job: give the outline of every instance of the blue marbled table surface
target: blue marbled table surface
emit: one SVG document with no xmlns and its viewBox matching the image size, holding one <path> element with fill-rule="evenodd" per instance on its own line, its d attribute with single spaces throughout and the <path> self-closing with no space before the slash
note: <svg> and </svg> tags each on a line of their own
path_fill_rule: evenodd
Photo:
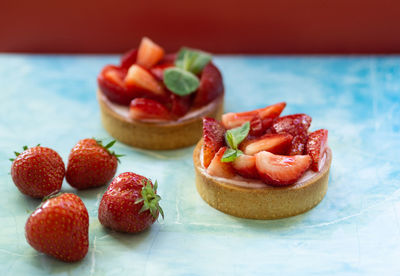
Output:
<svg viewBox="0 0 400 276">
<path fill-rule="evenodd" d="M 333 151 L 333 161 L 327 195 L 317 207 L 306 213 L 292 218 L 269 221 L 260 221 L 241 219 L 224 214 L 208 206 L 200 197 L 195 188 L 192 155 L 193 147 L 171 151 L 148 151 L 136 149 L 117 143 L 116 150 L 125 155 L 116 172 L 133 171 L 157 180 L 166 217 L 141 234 L 131 235 L 116 233 L 103 228 L 97 218 L 97 208 L 105 187 L 84 191 L 75 191 L 64 181 L 62 190 L 77 193 L 86 204 L 90 217 L 90 248 L 85 260 L 72 264 L 65 264 L 37 252 L 27 244 L 24 234 L 24 226 L 29 214 L 40 203 L 19 193 L 11 179 L 9 158 L 24 145 L 42 144 L 57 150 L 66 162 L 70 150 L 79 139 L 89 137 L 112 139 L 101 126 L 99 110 L 95 95 L 97 74 L 104 64 L 117 62 L 118 56 L 75 55 L 71 56 L 1 55 L 0 60 L 0 271 L 2 275 L 237 275 L 400 275 L 400 57 L 306 56 L 293 57 L 275 56 L 219 56 L 214 59 L 223 73 L 226 89 L 226 111 L 244 111 L 283 101 L 288 102 L 283 114 L 306 113 L 313 117 L 312 129 L 325 128 L 329 129 L 329 144 Z"/>
</svg>

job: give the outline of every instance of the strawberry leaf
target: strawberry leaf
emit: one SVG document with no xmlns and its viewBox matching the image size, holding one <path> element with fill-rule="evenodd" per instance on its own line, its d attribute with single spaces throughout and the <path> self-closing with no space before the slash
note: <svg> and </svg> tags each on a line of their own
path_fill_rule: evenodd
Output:
<svg viewBox="0 0 400 276">
<path fill-rule="evenodd" d="M 238 149 L 238 147 L 243 140 L 248 136 L 250 129 L 250 122 L 245 122 L 242 126 L 228 130 L 227 130 L 225 134 L 225 138 L 226 142 L 229 147 L 224 153 L 224 154 L 221 159 L 221 162 L 232 162 L 238 157 L 244 153 Z"/>
<path fill-rule="evenodd" d="M 201 72 L 206 65 L 210 62 L 212 58 L 210 54 L 202 51 L 197 50 L 184 47 L 178 52 L 178 54 L 175 63 L 176 67 L 180 68 L 187 71 L 194 73 L 192 74 L 197 74 Z"/>
<path fill-rule="evenodd" d="M 163 77 L 164 82 L 167 88 L 175 94 L 182 96 L 190 94 L 197 90 L 200 84 L 198 77 L 192 73 L 183 69 L 176 67 L 165 69 Z"/>
<path fill-rule="evenodd" d="M 151 183 L 148 179 L 147 181 L 143 180 L 142 183 L 143 187 L 141 191 L 141 194 L 142 198 L 136 199 L 135 204 L 143 203 L 143 205 L 138 213 L 142 213 L 148 210 L 153 217 L 156 218 L 159 212 L 164 220 L 164 214 L 162 209 L 159 204 L 160 199 L 162 198 L 160 196 L 156 194 L 156 189 L 158 185 L 156 180 L 154 185 L 153 187 Z"/>
</svg>

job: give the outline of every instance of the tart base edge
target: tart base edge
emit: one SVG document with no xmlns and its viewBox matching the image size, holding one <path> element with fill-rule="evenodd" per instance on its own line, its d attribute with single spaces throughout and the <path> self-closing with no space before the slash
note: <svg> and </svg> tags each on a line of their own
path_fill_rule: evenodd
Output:
<svg viewBox="0 0 400 276">
<path fill-rule="evenodd" d="M 223 111 L 224 104 L 223 103 L 224 97 L 223 95 L 214 101 L 218 101 L 214 108 L 207 113 L 199 117 L 192 118 L 184 121 L 168 124 L 162 124 L 141 122 L 131 121 L 121 116 L 112 110 L 102 99 L 102 92 L 98 89 L 97 94 L 100 109 L 102 125 L 109 134 L 119 141 L 123 143 L 134 147 L 153 150 L 168 150 L 186 147 L 193 145 L 201 139 L 202 131 L 202 117 L 213 117 L 220 121 Z"/>
<path fill-rule="evenodd" d="M 329 178 L 329 172 L 332 156 L 331 150 L 327 148 L 327 157 L 324 165 L 320 173 L 315 177 L 298 186 L 274 187 L 269 186 L 262 189 L 255 189 L 236 186 L 219 181 L 212 177 L 204 173 L 200 159 L 200 153 L 202 145 L 202 139 L 197 145 L 194 151 L 193 156 L 196 178 L 196 188 L 201 197 L 212 207 L 227 214 L 242 218 L 266 220 L 267 219 L 276 219 L 294 216 L 305 212 L 316 206 L 324 197 L 327 191 Z"/>
</svg>

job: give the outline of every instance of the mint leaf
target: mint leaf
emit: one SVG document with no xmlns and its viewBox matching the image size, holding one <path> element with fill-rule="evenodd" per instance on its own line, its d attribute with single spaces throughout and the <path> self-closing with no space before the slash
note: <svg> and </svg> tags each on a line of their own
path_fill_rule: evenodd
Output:
<svg viewBox="0 0 400 276">
<path fill-rule="evenodd" d="M 188 95 L 196 91 L 200 84 L 199 79 L 193 74 L 180 68 L 174 67 L 165 70 L 163 76 L 166 87 L 172 92 L 180 96 Z"/>
<path fill-rule="evenodd" d="M 228 148 L 224 153 L 224 154 L 221 159 L 221 162 L 232 162 L 238 157 L 243 154 L 243 152 L 237 149 Z"/>
<path fill-rule="evenodd" d="M 206 65 L 211 61 L 212 57 L 210 54 L 199 50 L 183 47 L 178 53 L 175 63 L 176 67 L 180 68 L 184 70 L 192 72 L 193 74 L 197 74 L 201 72 Z"/>
<path fill-rule="evenodd" d="M 237 149 L 240 144 L 247 136 L 249 132 L 250 128 L 250 122 L 245 122 L 242 126 L 228 130 L 225 135 L 225 139 L 230 148 L 235 149 Z"/>
</svg>

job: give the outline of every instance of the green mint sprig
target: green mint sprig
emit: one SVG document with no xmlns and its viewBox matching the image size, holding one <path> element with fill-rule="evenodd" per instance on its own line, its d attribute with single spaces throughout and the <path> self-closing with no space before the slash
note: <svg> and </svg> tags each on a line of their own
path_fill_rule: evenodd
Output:
<svg viewBox="0 0 400 276">
<path fill-rule="evenodd" d="M 182 96 L 190 94 L 196 91 L 200 85 L 200 81 L 196 74 L 200 73 L 203 69 L 211 60 L 211 55 L 205 52 L 193 49 L 183 47 L 178 53 L 175 62 L 175 67 L 167 69 L 164 72 L 163 79 L 164 83 L 169 90 L 178 95 Z"/>
<path fill-rule="evenodd" d="M 225 152 L 221 159 L 221 162 L 232 162 L 238 157 L 244 153 L 242 151 L 238 149 L 238 147 L 243 140 L 248 136 L 250 129 L 250 122 L 245 122 L 242 126 L 228 130 L 225 134 L 225 140 L 227 144 L 229 147 Z"/>
</svg>

